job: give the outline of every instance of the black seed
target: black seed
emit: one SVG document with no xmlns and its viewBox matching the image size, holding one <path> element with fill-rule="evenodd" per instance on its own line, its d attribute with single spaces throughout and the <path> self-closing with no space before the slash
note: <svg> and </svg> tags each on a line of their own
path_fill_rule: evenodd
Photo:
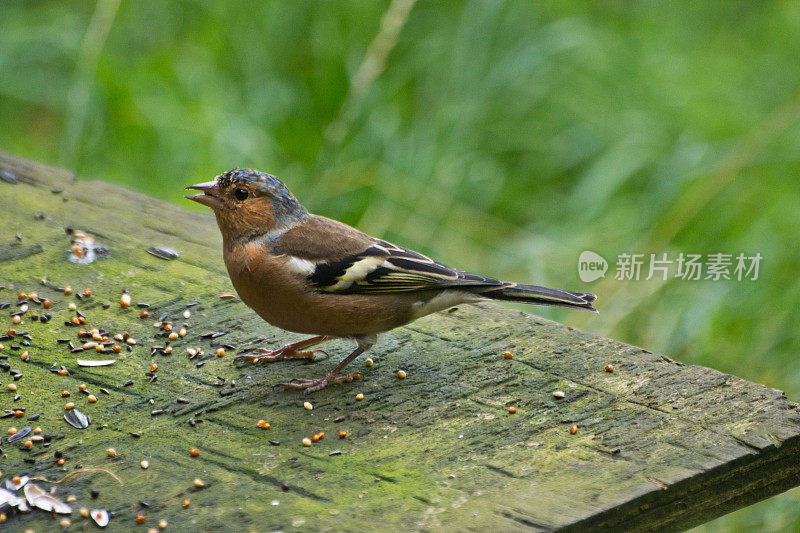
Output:
<svg viewBox="0 0 800 533">
<path fill-rule="evenodd" d="M 148 308 L 150 307 L 150 303 L 144 302 L 138 302 L 137 305 L 140 308 Z"/>
<path fill-rule="evenodd" d="M 189 422 L 190 426 L 195 427 L 197 423 L 198 422 L 194 419 L 191 419 L 187 422 Z"/>
<path fill-rule="evenodd" d="M 54 457 L 57 459 L 59 459 L 63 457 L 63 451 L 61 450 L 56 450 L 54 453 Z"/>
<path fill-rule="evenodd" d="M 110 302 L 107 302 L 102 304 L 103 309 L 107 309 L 110 308 L 111 304 Z"/>
<path fill-rule="evenodd" d="M 14 396 L 14 401 L 19 401 L 21 399 L 21 395 L 19 394 L 18 394 Z"/>
<path fill-rule="evenodd" d="M 341 455 L 342 453 L 342 451 L 338 450 L 334 450 L 329 453 L 329 456 L 334 456 Z"/>
<path fill-rule="evenodd" d="M 132 380 L 128 380 L 123 383 L 123 386 L 128 386 L 133 385 L 134 382 Z"/>
<path fill-rule="evenodd" d="M 280 445 L 280 441 L 276 440 L 270 440 L 268 441 L 270 445 L 276 446 Z"/>
<path fill-rule="evenodd" d="M 150 247 L 145 250 L 150 254 L 165 260 L 171 260 L 175 259 L 179 256 L 180 252 L 168 247 Z"/>
<path fill-rule="evenodd" d="M 281 490 L 285 492 L 289 491 L 289 486 L 285 483 L 281 485 Z"/>
<path fill-rule="evenodd" d="M 190 401 L 184 398 L 180 397 L 176 399 L 177 404 L 178 403 L 186 404 L 190 403 Z"/>
<path fill-rule="evenodd" d="M 4 169 L 5 170 L 0 170 L 0 179 L 8 183 L 13 184 L 18 184 L 18 179 L 15 174 L 8 170 Z"/>
<path fill-rule="evenodd" d="M 41 413 L 37 413 L 27 418 L 27 420 L 31 421 L 35 421 L 39 419 L 41 415 Z"/>
<path fill-rule="evenodd" d="M 44 214 L 40 211 L 36 211 L 34 214 L 34 218 L 37 220 L 42 220 L 45 218 Z"/>
<path fill-rule="evenodd" d="M 203 366 L 206 362 L 207 361 L 201 361 L 197 363 L 196 362 L 196 367 L 198 367 L 198 368 Z"/>
<path fill-rule="evenodd" d="M 141 436 L 141 434 L 136 432 L 131 432 L 129 433 L 132 437 L 136 438 L 140 438 Z"/>
<path fill-rule="evenodd" d="M 76 347 L 71 350 L 71 353 L 78 353 L 84 351 L 84 348 L 80 347 Z"/>
<path fill-rule="evenodd" d="M 26 427 L 21 429 L 13 435 L 9 436 L 7 440 L 9 443 L 17 441 L 22 439 L 32 432 L 32 427 Z"/>
<path fill-rule="evenodd" d="M 107 395 L 111 394 L 110 393 L 107 389 L 103 388 L 98 389 L 103 393 Z"/>
<path fill-rule="evenodd" d="M 162 409 L 156 409 L 151 411 L 151 416 L 157 416 L 162 414 L 166 411 Z"/>
<path fill-rule="evenodd" d="M 77 429 L 84 429 L 88 428 L 91 423 L 91 418 L 77 409 L 73 409 L 69 411 L 64 415 L 65 421 Z"/>
<path fill-rule="evenodd" d="M 51 188 L 51 192 L 54 194 L 58 194 L 64 191 L 63 190 L 61 187 L 59 187 L 55 186 Z"/>
<path fill-rule="evenodd" d="M 139 502 L 140 506 L 145 508 L 149 508 L 151 505 L 147 500 L 143 500 Z"/>
<path fill-rule="evenodd" d="M 6 309 L 11 305 L 10 302 L 4 302 L 0 304 L 0 310 L 2 310 Z"/>
<path fill-rule="evenodd" d="M 30 341 L 26 339 L 26 340 L 21 341 L 21 344 L 26 347 L 31 345 Z"/>
<path fill-rule="evenodd" d="M 337 417 L 333 420 L 336 424 L 337 423 L 344 421 L 346 417 L 343 415 L 341 415 Z"/>
<path fill-rule="evenodd" d="M 0 369 L 7 372 L 10 370 L 10 364 L 8 363 L 1 363 L 0 365 Z"/>
<path fill-rule="evenodd" d="M 150 378 L 149 382 L 152 383 L 156 381 L 159 375 L 155 374 Z"/>
<path fill-rule="evenodd" d="M 95 489 L 92 489 L 90 492 L 91 497 L 94 499 L 96 499 L 99 495 L 99 490 Z"/>
</svg>

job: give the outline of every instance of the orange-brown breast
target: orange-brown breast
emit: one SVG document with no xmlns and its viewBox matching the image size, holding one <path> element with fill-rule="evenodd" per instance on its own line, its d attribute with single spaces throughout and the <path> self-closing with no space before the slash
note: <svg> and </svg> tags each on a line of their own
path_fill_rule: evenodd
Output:
<svg viewBox="0 0 800 533">
<path fill-rule="evenodd" d="M 346 295 L 321 293 L 305 287 L 303 275 L 286 268 L 287 256 L 272 256 L 258 242 L 231 247 L 225 247 L 224 260 L 233 284 L 242 301 L 272 325 L 294 332 L 321 335 L 346 336 L 357 336 L 383 332 L 407 323 L 414 318 L 412 307 L 416 299 L 412 294 L 383 295 Z"/>
</svg>

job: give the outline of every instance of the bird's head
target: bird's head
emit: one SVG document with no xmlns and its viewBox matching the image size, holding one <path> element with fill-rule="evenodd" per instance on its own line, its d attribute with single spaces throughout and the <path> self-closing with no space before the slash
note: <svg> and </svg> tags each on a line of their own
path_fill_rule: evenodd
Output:
<svg viewBox="0 0 800 533">
<path fill-rule="evenodd" d="M 258 236 L 275 229 L 294 224 L 308 215 L 305 209 L 295 198 L 284 184 L 272 175 L 251 169 L 233 169 L 218 176 L 212 181 L 187 187 L 187 189 L 202 191 L 201 193 L 184 197 L 212 208 L 215 215 L 224 240 L 228 242 L 239 239 Z"/>
</svg>

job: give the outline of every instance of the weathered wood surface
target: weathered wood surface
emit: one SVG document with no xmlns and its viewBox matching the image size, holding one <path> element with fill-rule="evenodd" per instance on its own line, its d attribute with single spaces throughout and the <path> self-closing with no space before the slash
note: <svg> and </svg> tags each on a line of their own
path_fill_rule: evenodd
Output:
<svg viewBox="0 0 800 533">
<path fill-rule="evenodd" d="M 5 389 L 11 375 L 0 372 L 0 408 L 43 413 L 35 423 L 12 417 L 0 420 L 3 439 L 9 426 L 37 425 L 57 436 L 49 449 L 37 444 L 31 452 L 4 441 L 0 469 L 5 477 L 22 472 L 52 480 L 83 470 L 59 484 L 58 496 L 77 495 L 74 507 L 106 507 L 114 513 L 109 528 L 128 531 L 141 511 L 152 528 L 163 517 L 173 530 L 378 530 L 559 530 L 612 529 L 634 531 L 687 528 L 800 484 L 800 412 L 781 392 L 703 367 L 682 365 L 663 356 L 499 306 L 462 307 L 424 319 L 385 335 L 370 355 L 377 363 L 368 369 L 360 358 L 351 366 L 363 372 L 363 380 L 307 396 L 272 387 L 291 378 L 316 376 L 332 365 L 332 360 L 235 367 L 231 361 L 236 352 L 258 346 L 275 346 L 297 337 L 267 326 L 238 300 L 220 300 L 219 294 L 232 291 L 222 263 L 219 236 L 212 217 L 186 211 L 106 183 L 77 180 L 67 173 L 0 154 L 0 170 L 20 180 L 16 185 L 0 179 L 0 293 L 0 301 L 15 302 L 17 293 L 34 291 L 53 300 L 51 322 L 19 325 L 33 336 L 27 364 L 6 340 L 2 356 L 25 375 L 17 381 L 19 402 Z M 139 344 L 111 367 L 82 368 L 58 338 L 76 338 L 77 328 L 65 326 L 69 302 L 76 302 L 91 326 L 130 332 Z M 140 319 L 136 302 L 150 302 L 151 317 L 167 314 L 179 329 L 187 303 L 193 302 L 187 337 L 173 342 L 174 354 L 151 356 L 150 346 L 166 342 L 152 319 Z M 84 266 L 68 262 L 66 226 L 90 232 L 111 249 L 111 256 Z M 3 528 L 47 530 L 57 525 L 45 512 L 12 515 Z M 88 430 L 79 431 L 64 423 L 64 389 L 94 423 Z M 156 244 L 183 250 L 178 260 L 164 261 L 144 252 Z M 334 360 L 353 347 L 345 340 L 328 346 Z M 79 300 L 56 289 L 93 290 L 92 298 Z M 77 384 L 85 382 L 100 400 L 89 405 Z M 118 305 L 123 288 L 129 290 L 135 304 L 124 310 Z M 326 437 L 308 449 L 301 439 L 324 430 Z M 206 354 L 189 361 L 186 348 L 199 346 Z M 218 359 L 215 347 L 228 343 L 237 347 Z M 57 467 L 52 453 L 63 449 L 67 464 Z M 72 375 L 52 374 L 50 366 L 64 364 Z M 157 382 L 146 375 L 152 362 L 158 363 Z M 210 331 L 228 332 L 215 340 L 200 337 Z M 89 468 L 104 468 L 118 476 L 121 482 Z M 269 421 L 272 429 L 256 428 L 259 418 Z M 6 309 L 1 329 L 13 326 Z M 207 484 L 202 490 L 192 486 L 198 476 Z M 559 401 L 551 393 L 558 388 L 567 394 Z M 396 378 L 398 368 L 409 372 L 406 380 Z M 106 456 L 108 446 L 117 449 L 116 459 Z M 72 529 L 84 521 L 74 512 Z M 189 457 L 191 447 L 201 450 L 198 458 Z M 142 458 L 150 461 L 149 470 L 139 468 Z M 302 407 L 307 399 L 315 405 L 311 412 Z M 150 416 L 153 409 L 167 410 L 162 416 Z"/>
</svg>

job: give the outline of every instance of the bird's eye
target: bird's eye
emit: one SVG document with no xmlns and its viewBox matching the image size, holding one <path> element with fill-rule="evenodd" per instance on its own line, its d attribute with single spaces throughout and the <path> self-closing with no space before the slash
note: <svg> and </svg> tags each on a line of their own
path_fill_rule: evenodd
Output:
<svg viewBox="0 0 800 533">
<path fill-rule="evenodd" d="M 248 190 L 243 188 L 239 188 L 234 191 L 234 195 L 237 200 L 242 201 L 246 200 L 247 199 L 249 194 Z"/>
</svg>

